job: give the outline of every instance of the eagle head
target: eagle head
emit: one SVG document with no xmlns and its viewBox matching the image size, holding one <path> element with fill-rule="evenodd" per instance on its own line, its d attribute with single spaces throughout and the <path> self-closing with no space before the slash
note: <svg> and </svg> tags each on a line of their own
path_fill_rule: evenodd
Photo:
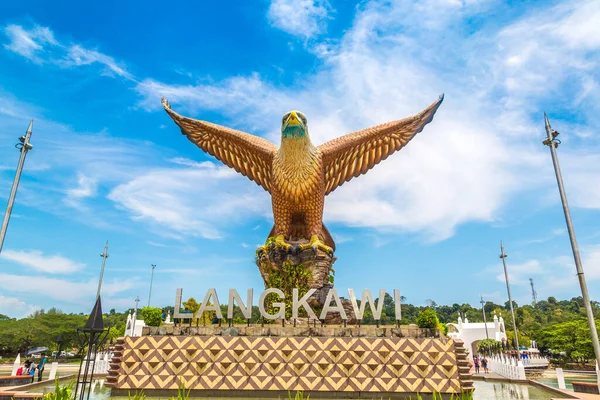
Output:
<svg viewBox="0 0 600 400">
<path fill-rule="evenodd" d="M 291 111 L 283 115 L 281 133 L 282 131 L 282 139 L 291 138 L 302 138 L 308 134 L 307 127 L 307 120 L 303 113 L 296 111 Z"/>
</svg>

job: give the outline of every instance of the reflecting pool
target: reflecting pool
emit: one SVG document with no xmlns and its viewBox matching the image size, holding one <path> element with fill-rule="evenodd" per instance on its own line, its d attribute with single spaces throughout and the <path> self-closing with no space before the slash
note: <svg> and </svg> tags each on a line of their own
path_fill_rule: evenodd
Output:
<svg viewBox="0 0 600 400">
<path fill-rule="evenodd" d="M 549 400 L 558 396 L 554 393 L 538 387 L 525 384 L 518 384 L 498 382 L 491 382 L 475 381 L 474 384 L 475 389 L 473 399 L 476 400 L 511 400 L 515 399 L 532 400 L 540 400 L 544 399 Z"/>
<path fill-rule="evenodd" d="M 475 390 L 473 400 L 549 400 L 556 396 L 556 394 L 534 386 L 523 384 L 518 384 L 476 381 L 474 384 Z M 94 383 L 91 395 L 89 400 L 106 400 L 110 395 L 110 388 L 104 386 L 104 380 L 99 380 Z M 232 399 L 220 398 L 219 400 L 253 400 L 251 399 L 238 398 Z M 114 400 L 122 400 L 127 399 L 126 397 L 113 397 Z M 48 386 L 45 390 L 52 391 L 54 387 Z M 160 398 L 147 398 L 150 400 L 160 400 Z M 318 400 L 318 398 L 311 396 L 311 400 Z M 377 395 L 373 399 L 381 399 Z M 195 400 L 191 398 L 188 400 Z"/>
<path fill-rule="evenodd" d="M 584 376 L 580 377 L 565 377 L 565 385 L 567 390 L 573 390 L 572 382 L 583 382 L 596 383 L 596 379 L 591 376 Z M 546 385 L 558 388 L 558 383 L 556 377 L 542 377 L 535 380 Z"/>
</svg>

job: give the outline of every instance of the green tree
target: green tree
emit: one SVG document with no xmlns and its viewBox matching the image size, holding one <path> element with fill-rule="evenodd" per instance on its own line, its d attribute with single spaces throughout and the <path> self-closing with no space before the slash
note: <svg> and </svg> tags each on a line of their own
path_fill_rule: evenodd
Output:
<svg viewBox="0 0 600 400">
<path fill-rule="evenodd" d="M 152 307 L 144 307 L 141 311 L 141 315 L 144 322 L 147 326 L 160 326 L 162 319 L 162 311 L 160 308 Z"/>
<path fill-rule="evenodd" d="M 537 334 L 537 341 L 540 349 L 553 353 L 564 353 L 566 358 L 572 361 L 589 360 L 594 358 L 594 354 L 591 339 L 591 333 L 586 320 L 580 320 L 565 322 L 545 327 Z M 600 324 L 597 323 L 598 330 L 600 330 Z"/>
</svg>

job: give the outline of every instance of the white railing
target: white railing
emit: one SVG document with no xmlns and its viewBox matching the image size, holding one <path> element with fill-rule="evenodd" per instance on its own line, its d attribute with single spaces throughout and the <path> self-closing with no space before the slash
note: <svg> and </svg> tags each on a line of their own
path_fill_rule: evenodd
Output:
<svg viewBox="0 0 600 400">
<path fill-rule="evenodd" d="M 109 364 L 112 358 L 113 353 L 109 351 L 107 352 L 100 352 L 96 354 L 96 359 L 94 369 L 94 374 L 107 374 L 109 369 Z"/>
<path fill-rule="evenodd" d="M 488 359 L 488 366 L 491 371 L 497 374 L 509 379 L 522 380 L 526 380 L 525 369 L 522 361 L 518 361 L 511 357 L 507 357 L 503 355 L 497 355 L 495 356 L 490 356 Z"/>
<path fill-rule="evenodd" d="M 540 356 L 529 356 L 526 358 L 522 358 L 523 365 L 526 367 L 548 367 L 549 363 L 548 359 L 544 357 Z"/>
</svg>

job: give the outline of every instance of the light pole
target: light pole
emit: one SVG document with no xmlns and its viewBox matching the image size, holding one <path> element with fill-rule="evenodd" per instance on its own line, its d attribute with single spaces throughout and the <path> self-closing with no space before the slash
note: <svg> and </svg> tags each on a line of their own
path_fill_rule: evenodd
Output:
<svg viewBox="0 0 600 400">
<path fill-rule="evenodd" d="M 97 293 L 97 298 L 100 297 L 101 286 L 102 284 L 104 271 L 106 258 L 108 258 L 107 249 L 108 251 L 108 242 L 107 240 L 104 250 L 100 255 L 103 258 L 101 268 Z"/>
<path fill-rule="evenodd" d="M 156 267 L 156 265 L 155 264 L 151 264 L 152 270 L 151 280 L 150 285 L 149 297 L 148 302 L 148 307 L 150 307 L 151 296 L 152 290 L 153 280 L 154 270 Z"/>
<path fill-rule="evenodd" d="M 507 255 L 505 254 L 504 249 L 502 242 L 501 243 L 501 254 L 499 257 L 502 259 L 503 263 L 506 283 L 512 318 L 515 338 L 515 342 L 517 349 L 517 355 L 519 360 L 521 359 L 519 342 L 518 341 L 518 334 L 516 326 L 516 322 L 514 312 L 513 305 L 510 288 L 509 279 L 507 271 L 506 260 Z"/>
<path fill-rule="evenodd" d="M 591 337 L 596 360 L 597 368 L 600 363 L 600 345 L 593 312 L 582 265 L 571 217 L 563 182 L 556 149 L 561 142 L 556 137 L 560 134 L 551 128 L 547 115 L 544 112 L 545 124 L 545 129 L 548 137 L 542 143 L 549 147 L 552 159 L 567 226 L 578 278 L 582 294 L 584 304 L 591 333 Z"/>
<path fill-rule="evenodd" d="M 136 305 L 135 308 L 133 321 L 132 326 L 132 332 L 131 336 L 135 336 L 135 325 L 137 318 L 138 302 L 139 304 L 140 298 L 139 300 L 139 295 L 137 295 L 135 301 Z"/>
<path fill-rule="evenodd" d="M 18 143 L 14 146 L 19 149 L 21 153 L 14 179 L 2 225 L 0 229 L 0 252 L 1 252 L 6 234 L 15 199 L 17 190 L 20 180 L 27 152 L 32 149 L 32 145 L 30 143 L 30 139 L 32 132 L 32 128 L 33 120 L 31 120 L 28 128 L 24 136 L 20 137 L 19 139 L 21 143 Z"/>
<path fill-rule="evenodd" d="M 486 319 L 485 307 L 484 306 L 485 303 L 483 299 L 482 295 L 480 295 L 481 299 L 480 303 L 482 304 L 482 308 L 484 323 L 486 335 L 486 338 L 489 339 L 488 329 Z"/>
</svg>

